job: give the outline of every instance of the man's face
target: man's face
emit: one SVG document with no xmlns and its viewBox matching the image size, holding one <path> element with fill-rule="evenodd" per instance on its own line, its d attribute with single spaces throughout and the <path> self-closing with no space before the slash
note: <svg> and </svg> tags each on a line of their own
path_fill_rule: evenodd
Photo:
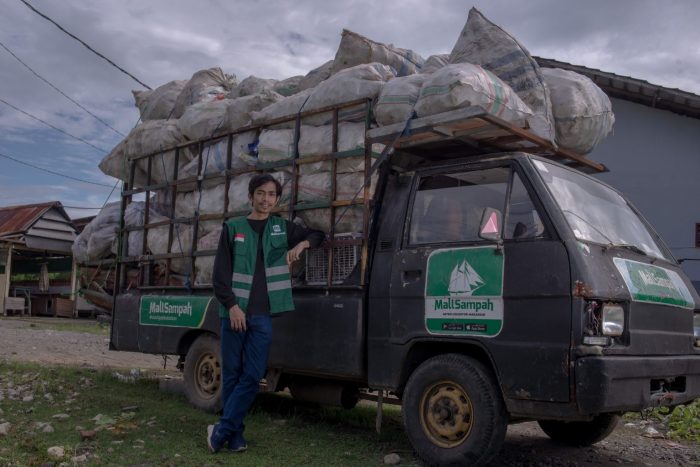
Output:
<svg viewBox="0 0 700 467">
<path fill-rule="evenodd" d="M 276 187 L 275 183 L 271 182 L 267 182 L 254 190 L 253 194 L 249 196 L 252 205 L 252 209 L 255 213 L 263 215 L 269 215 L 277 203 L 278 199 Z"/>
</svg>

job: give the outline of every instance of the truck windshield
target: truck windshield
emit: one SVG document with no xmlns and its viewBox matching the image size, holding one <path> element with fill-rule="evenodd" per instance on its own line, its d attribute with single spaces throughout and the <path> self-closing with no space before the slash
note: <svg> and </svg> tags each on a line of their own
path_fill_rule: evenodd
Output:
<svg viewBox="0 0 700 467">
<path fill-rule="evenodd" d="M 647 225 L 620 194 L 601 183 L 568 169 L 546 162 L 533 159 L 533 162 L 551 193 L 564 214 L 575 236 L 580 240 L 629 249 L 638 253 L 667 260 L 674 261 L 666 249 L 655 239 L 656 235 L 649 229 Z"/>
</svg>

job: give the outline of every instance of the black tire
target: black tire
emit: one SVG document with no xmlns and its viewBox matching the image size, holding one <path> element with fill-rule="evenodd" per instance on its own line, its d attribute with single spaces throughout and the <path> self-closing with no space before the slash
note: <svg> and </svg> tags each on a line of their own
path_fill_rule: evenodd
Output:
<svg viewBox="0 0 700 467">
<path fill-rule="evenodd" d="M 542 420 L 538 421 L 540 428 L 554 441 L 558 443 L 573 446 L 589 446 L 601 441 L 607 437 L 613 432 L 617 425 L 619 420 L 619 416 L 615 414 L 603 414 L 596 416 L 592 421 L 568 421 Z"/>
<path fill-rule="evenodd" d="M 190 403 L 196 407 L 207 412 L 216 413 L 222 410 L 221 387 L 220 343 L 217 337 L 210 335 L 202 335 L 193 342 L 186 355 L 184 366 L 184 383 L 186 396 Z"/>
<path fill-rule="evenodd" d="M 431 358 L 423 363 L 411 374 L 404 391 L 402 412 L 405 431 L 416 453 L 429 465 L 483 465 L 489 462 L 498 452 L 504 440 L 507 427 L 507 415 L 500 390 L 490 370 L 475 359 L 457 354 L 446 354 Z"/>
</svg>

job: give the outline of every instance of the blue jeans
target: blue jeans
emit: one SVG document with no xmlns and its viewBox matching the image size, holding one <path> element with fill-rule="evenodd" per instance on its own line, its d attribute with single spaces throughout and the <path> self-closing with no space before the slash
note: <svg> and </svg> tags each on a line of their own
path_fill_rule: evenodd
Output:
<svg viewBox="0 0 700 467">
<path fill-rule="evenodd" d="M 229 440 L 237 433 L 242 433 L 244 429 L 243 420 L 253 402 L 258 391 L 260 381 L 265 375 L 270 347 L 272 340 L 272 330 L 271 317 L 267 315 L 246 315 L 246 322 L 247 330 L 243 332 L 237 332 L 232 329 L 229 318 L 221 318 L 221 345 L 223 413 L 219 421 L 217 432 L 217 438 Z"/>
</svg>

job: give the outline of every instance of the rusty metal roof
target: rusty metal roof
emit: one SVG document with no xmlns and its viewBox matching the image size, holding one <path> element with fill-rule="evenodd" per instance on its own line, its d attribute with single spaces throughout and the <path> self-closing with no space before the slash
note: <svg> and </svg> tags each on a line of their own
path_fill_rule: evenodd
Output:
<svg viewBox="0 0 700 467">
<path fill-rule="evenodd" d="M 62 205 L 59 201 L 51 201 L 42 203 L 14 206 L 0 207 L 0 239 L 11 235 L 22 234 L 28 230 L 40 217 L 50 209 L 54 207 L 58 209 L 66 218 L 70 223 L 70 219 L 65 212 Z"/>
<path fill-rule="evenodd" d="M 670 111 L 682 115 L 694 118 L 700 118 L 700 96 L 683 90 L 665 87 L 653 84 L 647 81 L 627 76 L 623 76 L 608 72 L 546 58 L 533 57 L 541 67 L 566 69 L 586 76 L 592 80 L 611 97 L 629 101 L 655 108 Z"/>
</svg>

